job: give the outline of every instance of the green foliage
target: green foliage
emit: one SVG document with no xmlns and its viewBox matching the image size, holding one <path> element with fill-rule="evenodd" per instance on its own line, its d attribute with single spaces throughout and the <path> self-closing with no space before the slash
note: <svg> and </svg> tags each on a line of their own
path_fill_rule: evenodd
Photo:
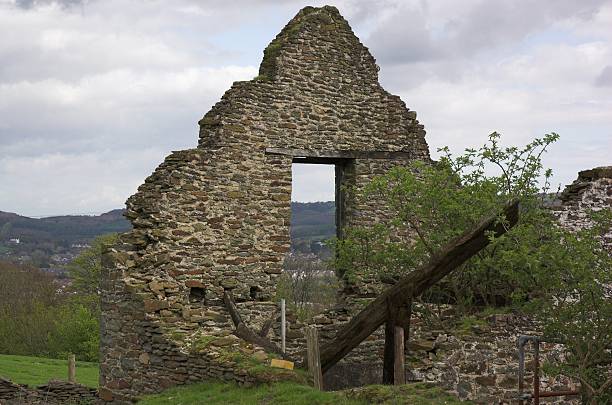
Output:
<svg viewBox="0 0 612 405">
<path fill-rule="evenodd" d="M 82 252 L 68 267 L 73 278 L 69 291 L 65 292 L 61 291 L 50 276 L 35 268 L 18 266 L 7 263 L 0 263 L 0 284 L 4 293 L 0 297 L 0 353 L 22 355 L 32 355 L 56 358 L 65 357 L 70 353 L 75 354 L 78 360 L 97 361 L 99 341 L 99 308 L 98 287 L 101 265 L 101 254 L 105 246 L 116 241 L 116 234 L 100 236 L 94 240 L 91 248 Z"/>
<path fill-rule="evenodd" d="M 592 214 L 593 227 L 575 233 L 562 233 L 564 251 L 562 255 L 563 265 L 566 270 L 560 273 L 550 273 L 543 284 L 548 300 L 541 300 L 538 310 L 545 321 L 545 336 L 565 343 L 564 348 L 565 361 L 555 364 L 547 364 L 548 373 L 564 374 L 581 382 L 583 403 L 589 404 L 612 403 L 612 256 L 601 247 L 598 239 L 612 229 L 612 212 L 608 209 Z"/>
<path fill-rule="evenodd" d="M 581 381 L 584 402 L 602 400 L 612 386 L 612 301 L 605 291 L 612 283 L 612 259 L 600 242 L 604 234 L 612 229 L 612 215 L 608 208 L 592 214 L 593 227 L 576 233 L 561 228 L 544 204 L 552 171 L 544 169 L 540 157 L 558 137 L 554 132 L 523 147 L 500 147 L 500 134 L 492 133 L 487 144 L 478 149 L 467 149 L 463 155 L 455 157 L 444 147 L 441 161 L 434 165 L 417 162 L 406 168 L 397 168 L 371 182 L 360 197 L 376 201 L 389 207 L 391 215 L 388 221 L 366 228 L 353 228 L 345 231 L 346 238 L 335 242 L 335 268 L 348 280 L 366 276 L 390 283 L 424 263 L 443 246 L 466 230 L 474 227 L 482 217 L 492 212 L 499 212 L 504 203 L 514 197 L 521 200 L 520 222 L 500 238 L 491 238 L 489 245 L 421 297 L 428 302 L 455 304 L 459 314 L 468 315 L 485 306 L 508 306 L 529 311 L 542 320 L 546 335 L 565 342 L 566 360 L 549 368 Z M 469 332 L 477 320 L 467 316 L 457 329 Z"/>
<path fill-rule="evenodd" d="M 213 383 L 197 384 L 171 389 L 157 395 L 149 396 L 138 402 L 143 405 L 149 405 L 173 403 L 179 405 L 200 404 L 204 403 L 212 405 L 221 404 L 251 405 L 260 404 L 315 405 L 313 404 L 363 405 L 375 403 L 380 404 L 441 405 L 467 405 L 471 403 L 461 401 L 437 388 L 422 384 L 411 384 L 398 387 L 390 386 L 369 386 L 361 389 L 344 392 L 322 392 L 305 385 L 289 382 L 282 382 L 247 388 L 240 388 L 234 384 L 222 383 Z"/>
<path fill-rule="evenodd" d="M 0 325 L 0 353 L 11 354 L 21 354 L 48 355 L 48 336 L 54 327 L 55 308 L 61 304 L 61 299 L 57 292 L 57 287 L 50 276 L 35 268 L 0 262 Z"/>
<path fill-rule="evenodd" d="M 461 318 L 455 328 L 456 332 L 461 335 L 468 335 L 473 334 L 475 330 L 481 330 L 488 326 L 486 321 L 482 319 L 475 315 L 469 315 Z"/>
<path fill-rule="evenodd" d="M 99 327 L 98 314 L 82 304 L 76 303 L 62 306 L 58 310 L 54 322 L 54 327 L 49 336 L 49 347 L 53 350 L 52 357 L 65 357 L 72 353 L 76 355 L 79 359 L 86 361 L 97 361 L 99 357 Z"/>
<path fill-rule="evenodd" d="M 34 386 L 45 384 L 52 379 L 67 380 L 67 358 L 63 359 L 53 359 L 36 357 L 9 355 L 0 355 L 0 376 L 7 378 L 16 383 Z M 98 383 L 99 367 L 97 363 L 76 361 L 76 376 L 77 382 L 90 387 L 97 387 Z"/>
<path fill-rule="evenodd" d="M 520 296 L 533 289 L 527 270 L 529 266 L 538 266 L 538 252 L 524 239 L 525 234 L 532 240 L 540 238 L 541 225 L 552 225 L 553 217 L 540 205 L 538 181 L 544 176 L 545 185 L 552 172 L 543 170 L 540 157 L 558 137 L 555 133 L 535 140 L 521 149 L 515 147 L 501 148 L 499 144 L 500 134 L 494 133 L 489 136 L 489 142 L 478 149 L 468 149 L 463 155 L 455 157 L 445 148 L 440 150 L 445 154 L 435 166 L 416 161 L 408 167 L 398 167 L 375 179 L 364 189 L 363 198 L 377 200 L 388 207 L 391 214 L 389 221 L 365 228 L 346 229 L 344 240 L 335 241 L 335 267 L 344 277 L 369 276 L 391 283 L 424 263 L 446 243 L 476 225 L 484 216 L 496 211 L 511 198 L 520 198 L 522 221 L 506 235 L 499 237 L 445 281 L 428 292 L 426 299 L 457 304 L 464 311 L 476 304 L 488 306 L 509 304 L 515 296 Z M 492 168 L 498 168 L 498 173 L 490 175 Z"/>
<path fill-rule="evenodd" d="M 109 246 L 113 245 L 117 241 L 118 235 L 113 233 L 96 237 L 91 243 L 90 248 L 83 251 L 73 260 L 69 263 L 66 267 L 69 272 L 72 283 L 70 287 L 82 295 L 98 295 L 99 291 L 100 274 L 102 266 L 101 261 L 101 257 L 104 250 Z"/>
</svg>

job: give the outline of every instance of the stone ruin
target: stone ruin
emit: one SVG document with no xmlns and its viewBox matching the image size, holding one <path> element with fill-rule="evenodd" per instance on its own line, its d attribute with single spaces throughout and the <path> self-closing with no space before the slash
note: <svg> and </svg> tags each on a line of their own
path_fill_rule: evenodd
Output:
<svg viewBox="0 0 612 405">
<path fill-rule="evenodd" d="M 337 221 L 339 233 L 345 225 L 372 223 L 385 214 L 379 206 L 358 201 L 347 189 L 359 189 L 374 176 L 415 159 L 431 161 L 423 127 L 400 98 L 385 91 L 378 82 L 378 66 L 366 47 L 361 43 L 336 8 L 327 6 L 320 8 L 307 7 L 301 10 L 266 48 L 258 76 L 251 81 L 235 82 L 222 98 L 200 121 L 199 147 L 171 153 L 128 201 L 126 215 L 134 227 L 105 257 L 102 285 L 101 359 L 100 397 L 109 401 L 121 401 L 183 383 L 215 378 L 250 384 L 258 377 L 240 368 L 228 353 L 243 353 L 265 360 L 266 354 L 229 333 L 234 329 L 223 303 L 224 290 L 231 290 L 243 319 L 254 329 L 263 324 L 275 310 L 276 281 L 290 247 L 289 234 L 292 162 L 335 164 Z M 294 321 L 288 335 L 292 352 L 304 348 L 304 337 Z M 352 294 L 359 294 L 359 286 L 352 286 Z"/>
<path fill-rule="evenodd" d="M 38 404 L 43 405 L 68 404 L 90 404 L 95 402 L 98 396 L 97 390 L 80 384 L 56 380 L 51 380 L 46 384 L 35 387 L 14 383 L 4 378 L 0 377 L 0 404 Z"/>
<path fill-rule="evenodd" d="M 340 236 L 344 226 L 373 224 L 385 219 L 385 210 L 374 201 L 364 202 L 346 190 L 358 190 L 377 175 L 416 159 L 431 162 L 423 126 L 399 97 L 387 93 L 378 82 L 378 65 L 335 7 L 303 8 L 265 49 L 258 76 L 251 81 L 236 82 L 200 121 L 198 148 L 171 153 L 127 202 L 127 213 L 134 230 L 122 235 L 119 243 L 104 255 L 101 289 L 102 293 L 100 399 L 120 403 L 179 384 L 215 379 L 248 385 L 277 378 L 300 378 L 296 373 L 273 371 L 264 366 L 271 356 L 262 349 L 233 335 L 234 326 L 223 301 L 224 292 L 231 291 L 243 320 L 254 330 L 266 331 L 272 341 L 279 342 L 280 326 L 277 318 L 276 283 L 290 245 L 291 163 L 335 164 L 336 180 L 336 226 Z M 437 383 L 462 398 L 485 404 L 509 402 L 516 393 L 517 360 L 514 356 L 517 334 L 537 334 L 537 325 L 526 319 L 497 315 L 483 331 L 467 336 L 453 336 L 452 331 L 422 329 L 418 317 L 411 328 L 410 369 L 413 378 Z M 323 376 L 328 390 L 382 381 L 383 326 Z M 569 226 L 585 226 L 583 211 L 591 202 L 610 204 L 611 189 L 610 167 L 581 172 L 579 179 L 565 191 L 562 203 L 556 208 L 562 221 Z M 358 312 L 361 305 L 379 292 L 381 286 L 366 280 L 343 280 L 342 299 L 337 307 L 312 319 L 324 343 Z M 304 325 L 288 312 L 287 352 L 294 355 L 305 350 Z M 570 382 L 554 378 L 542 384 L 563 388 Z M 573 403 L 562 397 L 554 403 Z M 444 354 L 443 361 L 435 353 Z"/>
<path fill-rule="evenodd" d="M 578 177 L 574 182 L 566 187 L 560 195 L 559 201 L 555 201 L 551 206 L 560 223 L 568 229 L 576 231 L 590 226 L 589 211 L 598 211 L 605 208 L 612 208 L 612 166 L 599 167 L 579 172 Z M 603 237 L 602 243 L 612 252 L 612 229 Z"/>
</svg>

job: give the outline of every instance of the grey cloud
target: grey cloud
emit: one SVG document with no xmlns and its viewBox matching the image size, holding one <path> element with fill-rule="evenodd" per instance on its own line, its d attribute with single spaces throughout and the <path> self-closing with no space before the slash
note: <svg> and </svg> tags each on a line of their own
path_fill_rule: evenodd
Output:
<svg viewBox="0 0 612 405">
<path fill-rule="evenodd" d="M 0 75 L 0 209 L 33 214 L 101 211 L 120 206 L 169 151 L 195 146 L 197 139 L 197 121 L 235 80 L 246 80 L 256 75 L 263 47 L 305 3 L 297 0 L 276 1 L 270 0 L 180 0 L 172 1 L 94 0 L 60 2 L 63 7 L 42 7 L 50 1 L 20 1 L 19 7 L 0 1 Z M 516 62 L 517 54 L 511 44 L 562 19 L 573 18 L 583 27 L 600 2 L 513 2 L 500 1 L 498 10 L 484 1 L 474 4 L 449 0 L 447 4 L 420 0 L 338 0 L 336 5 L 380 61 L 382 82 L 393 94 L 401 94 L 410 108 L 414 108 L 427 128 L 430 145 L 472 146 L 474 134 L 483 135 L 507 122 L 521 123 L 514 133 L 531 133 L 536 118 L 544 129 L 564 118 L 583 133 L 587 121 L 593 134 L 612 125 L 598 104 L 601 91 L 592 87 L 596 73 L 583 69 L 588 84 L 572 82 L 578 91 L 567 91 L 564 73 L 577 70 L 573 57 L 567 57 L 556 77 L 549 75 L 546 54 L 527 66 L 517 63 L 501 80 L 498 63 L 502 57 Z M 296 171 L 294 179 L 310 186 L 297 199 L 325 199 L 334 189 L 323 189 L 328 177 L 307 167 Z M 553 103 L 558 99 L 571 98 L 573 94 L 586 95 L 595 101 L 570 114 Z M 504 88 L 511 87 L 522 74 L 551 93 L 544 99 L 541 93 Z M 490 49 L 498 50 L 500 57 L 487 60 L 473 56 Z M 571 164 L 570 174 L 591 164 L 583 158 Z M 598 85 L 609 85 L 609 68 L 599 74 Z M 557 132 L 572 133 L 564 121 Z M 601 137 L 594 137 L 593 145 L 602 145 Z M 315 5 L 325 4 L 326 0 L 314 0 Z M 555 109 L 556 114 L 550 118 L 548 109 Z M 598 59 L 593 66 L 606 66 Z"/>
<path fill-rule="evenodd" d="M 443 52 L 441 48 L 435 42 L 432 38 L 430 32 L 425 25 L 426 19 L 422 11 L 416 8 L 406 9 L 392 17 L 392 18 L 372 33 L 367 43 L 375 50 L 376 57 L 381 61 L 391 64 L 399 64 L 433 60 L 442 56 Z"/>
<path fill-rule="evenodd" d="M 605 0 L 590 0 L 577 2 L 572 0 L 552 0 L 535 2 L 528 0 L 501 0 L 499 1 L 481 1 L 477 6 L 472 8 L 464 18 L 449 20 L 447 27 L 448 38 L 452 43 L 456 54 L 469 54 L 484 48 L 493 48 L 515 42 L 523 39 L 528 35 L 536 31 L 548 28 L 552 24 L 562 19 L 577 18 L 583 20 L 588 20 L 597 12 Z"/>
<path fill-rule="evenodd" d="M 592 0 L 577 2 L 570 0 L 526 1 L 508 0 L 490 1 L 486 0 L 459 8 L 456 3 L 450 3 L 448 8 L 437 14 L 432 14 L 429 2 L 417 2 L 400 7 L 395 14 L 370 35 L 367 41 L 379 57 L 381 62 L 392 64 L 404 64 L 437 60 L 464 59 L 469 58 L 482 51 L 506 47 L 522 40 L 532 33 L 546 29 L 560 20 L 571 19 L 590 20 L 606 0 Z"/>
<path fill-rule="evenodd" d="M 595 81 L 595 85 L 599 87 L 612 87 L 612 65 L 607 65 L 602 71 Z"/>
<path fill-rule="evenodd" d="M 86 4 L 90 1 L 86 0 L 17 0 L 16 3 L 17 6 L 24 9 L 29 9 L 33 8 L 37 6 L 51 4 L 58 4 L 64 7 L 69 7 Z"/>
</svg>

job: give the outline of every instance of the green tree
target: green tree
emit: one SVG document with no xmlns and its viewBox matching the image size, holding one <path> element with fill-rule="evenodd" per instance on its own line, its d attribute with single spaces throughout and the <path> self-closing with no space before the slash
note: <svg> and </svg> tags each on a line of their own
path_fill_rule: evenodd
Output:
<svg viewBox="0 0 612 405">
<path fill-rule="evenodd" d="M 468 149 L 462 156 L 454 157 L 447 148 L 442 149 L 443 157 L 434 165 L 414 161 L 409 167 L 398 167 L 375 179 L 367 186 L 361 198 L 377 200 L 388 207 L 389 219 L 373 226 L 347 229 L 343 240 L 335 241 L 335 266 L 345 278 L 371 276 L 392 283 L 400 276 L 410 271 L 426 261 L 447 242 L 475 225 L 483 216 L 496 211 L 509 199 L 518 197 L 521 201 L 521 223 L 504 236 L 495 240 L 439 286 L 428 292 L 427 297 L 457 304 L 462 311 L 475 304 L 488 305 L 504 305 L 524 294 L 533 281 L 525 260 L 531 260 L 530 265 L 537 265 L 537 245 L 521 244 L 526 238 L 539 239 L 553 220 L 550 213 L 542 207 L 540 193 L 548 191 L 548 180 L 553 173 L 543 168 L 540 157 L 558 137 L 555 133 L 535 140 L 522 148 L 511 147 L 503 148 L 499 145 L 500 134 L 492 133 L 487 144 L 478 149 Z M 544 190 L 539 187 L 540 179 L 545 183 Z M 501 257 L 506 265 L 500 266 Z"/>
<path fill-rule="evenodd" d="M 72 280 L 71 288 L 83 296 L 97 296 L 99 293 L 100 274 L 102 266 L 101 262 L 102 252 L 109 246 L 116 242 L 118 235 L 113 233 L 99 236 L 92 241 L 90 247 L 84 250 L 73 260 L 66 266 Z"/>
<path fill-rule="evenodd" d="M 76 355 L 80 360 L 97 362 L 99 358 L 99 323 L 98 318 L 99 314 L 87 306 L 79 303 L 72 302 L 67 305 L 59 307 L 55 313 L 54 322 L 54 327 L 49 336 L 49 346 L 52 350 L 51 356 L 57 358 L 66 358 L 67 355 L 72 353 Z"/>
<path fill-rule="evenodd" d="M 467 149 L 464 154 L 455 157 L 444 147 L 442 159 L 433 165 L 416 162 L 407 167 L 398 167 L 375 179 L 356 197 L 377 201 L 388 208 L 389 219 L 372 226 L 345 229 L 345 238 L 334 242 L 336 271 L 349 280 L 367 277 L 391 283 L 426 261 L 446 243 L 477 223 L 485 215 L 496 211 L 511 198 L 519 198 L 521 202 L 521 221 L 500 238 L 491 237 L 491 244 L 421 297 L 427 302 L 455 303 L 458 311 L 465 314 L 486 306 L 512 305 L 525 310 L 537 308 L 542 320 L 549 325 L 545 332 L 550 336 L 566 342 L 567 360 L 556 370 L 581 380 L 584 402 L 600 396 L 610 386 L 610 313 L 612 302 L 605 294 L 605 285 L 610 283 L 610 256 L 601 246 L 597 232 L 610 228 L 605 212 L 598 214 L 600 226 L 575 234 L 561 228 L 552 213 L 544 205 L 552 172 L 543 167 L 541 157 L 559 135 L 553 133 L 537 139 L 523 147 L 501 147 L 499 134 L 493 133 L 486 144 L 477 149 Z"/>
<path fill-rule="evenodd" d="M 542 285 L 547 299 L 542 301 L 537 311 L 543 321 L 545 336 L 563 342 L 565 359 L 562 363 L 545 365 L 550 373 L 566 375 L 579 381 L 581 385 L 582 403 L 591 405 L 612 403 L 612 256 L 599 243 L 603 236 L 612 229 L 612 213 L 609 209 L 590 214 L 593 224 L 591 228 L 581 230 L 575 234 L 558 229 L 561 252 L 555 255 L 561 266 L 565 267 L 565 271 L 550 273 L 546 283 Z"/>
</svg>

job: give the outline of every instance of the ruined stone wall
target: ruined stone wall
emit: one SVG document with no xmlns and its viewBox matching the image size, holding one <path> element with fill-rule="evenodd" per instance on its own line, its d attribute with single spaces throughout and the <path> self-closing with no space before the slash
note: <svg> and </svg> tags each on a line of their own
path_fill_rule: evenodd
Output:
<svg viewBox="0 0 612 405">
<path fill-rule="evenodd" d="M 93 404 L 97 399 L 97 390 L 77 383 L 71 383 L 63 381 L 54 380 L 50 381 L 46 384 L 35 387 L 13 383 L 9 380 L 0 377 L 0 404 L 38 404 L 42 405 L 71 404 Z"/>
<path fill-rule="evenodd" d="M 276 280 L 290 244 L 289 232 L 292 160 L 297 156 L 328 158 L 344 167 L 344 186 L 361 188 L 374 174 L 415 159 L 430 160 L 423 127 L 397 96 L 390 95 L 379 86 L 375 60 L 354 35 L 349 26 L 334 7 L 306 8 L 299 12 L 265 50 L 259 76 L 250 82 L 236 82 L 200 122 L 200 138 L 198 148 L 171 153 L 127 202 L 127 215 L 134 229 L 121 237 L 121 242 L 107 253 L 102 278 L 102 316 L 100 397 L 118 402 L 184 382 L 216 378 L 247 384 L 271 377 L 257 362 L 265 362 L 268 354 L 232 335 L 233 326 L 222 302 L 223 290 L 231 290 L 238 303 L 238 309 L 251 328 L 256 329 L 273 314 Z M 380 208 L 346 197 L 342 207 L 346 224 L 376 220 Z"/>
<path fill-rule="evenodd" d="M 589 211 L 598 211 L 612 208 L 612 166 L 600 167 L 579 172 L 578 177 L 575 181 L 564 189 L 560 196 L 560 200 L 551 207 L 554 211 L 560 223 L 568 229 L 576 231 L 592 225 L 589 216 Z M 605 235 L 603 235 L 603 242 L 612 253 L 612 229 Z"/>
</svg>

